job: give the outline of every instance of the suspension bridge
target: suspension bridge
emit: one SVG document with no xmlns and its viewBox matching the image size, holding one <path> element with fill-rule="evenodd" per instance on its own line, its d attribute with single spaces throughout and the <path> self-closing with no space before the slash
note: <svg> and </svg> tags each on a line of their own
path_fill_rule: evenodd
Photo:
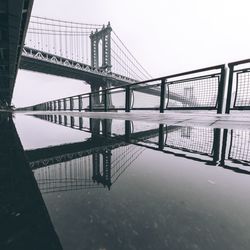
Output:
<svg viewBox="0 0 250 250">
<path fill-rule="evenodd" d="M 231 110 L 237 110 L 250 109 L 249 103 L 250 89 L 248 88 L 250 71 L 249 65 L 250 59 L 223 64 L 157 78 L 153 78 L 131 52 L 113 29 L 110 23 L 105 25 L 75 22 L 35 16 L 31 16 L 33 0 L 20 0 L 17 5 L 14 0 L 3 0 L 0 6 L 0 18 L 2 24 L 0 32 L 0 109 L 10 109 L 12 96 L 18 68 L 32 71 L 81 80 L 90 85 L 91 92 L 46 102 L 23 108 L 25 110 L 83 110 L 87 111 L 104 110 L 124 110 L 128 112 L 132 110 L 158 110 L 162 113 L 166 110 L 172 109 L 181 110 L 215 110 L 220 114 L 225 113 L 229 114 Z M 118 100 L 122 100 L 122 104 L 112 103 Z M 72 104 L 78 99 L 77 107 Z M 227 65 L 230 70 L 226 71 Z"/>
<path fill-rule="evenodd" d="M 23 49 L 20 64 L 20 69 L 22 69 L 49 74 L 76 79 L 81 80 L 90 85 L 91 91 L 96 93 L 92 101 L 93 108 L 103 108 L 104 104 L 104 100 L 100 100 L 100 95 L 98 91 L 108 89 L 114 86 L 122 86 L 144 81 L 142 80 L 152 79 L 152 77 L 144 67 L 137 60 L 111 27 L 110 23 L 107 25 L 101 25 L 71 22 L 40 17 L 32 16 L 30 21 L 24 48 Z M 179 94 L 170 91 L 167 96 L 172 100 L 187 104 L 191 104 L 195 102 Z M 151 95 L 160 96 L 160 90 L 159 86 L 144 86 L 144 88 L 137 89 L 137 91 Z M 112 103 L 111 96 L 108 96 L 109 107 L 112 107 Z"/>
<path fill-rule="evenodd" d="M 3 10 L 5 14 L 6 24 L 6 30 L 10 30 L 11 26 L 8 24 L 11 19 L 12 9 L 15 9 L 16 13 L 20 15 L 20 19 L 15 22 L 16 28 L 22 22 L 21 29 L 16 30 L 16 35 L 21 37 L 15 41 L 19 52 L 14 59 L 8 57 L 8 54 L 2 53 L 2 61 L 0 61 L 0 65 L 6 72 L 13 64 L 14 75 L 6 73 L 7 81 L 1 81 L 4 85 L 1 98 L 1 107 L 10 106 L 16 76 L 18 68 L 26 70 L 81 80 L 90 85 L 91 92 L 94 93 L 92 100 L 92 107 L 99 108 L 104 106 L 104 100 L 100 100 L 100 96 L 99 91 L 115 87 L 128 85 L 152 78 L 148 71 L 139 62 L 113 29 L 110 24 L 104 25 L 74 22 L 35 16 L 31 16 L 31 12 L 33 1 L 26 0 L 19 6 L 14 6 L 14 3 L 5 4 Z M 140 88 L 136 90 L 149 95 L 160 97 L 161 92 L 159 85 L 150 86 L 143 84 L 142 86 L 148 88 Z M 194 104 L 195 100 L 191 100 L 181 94 L 168 91 L 168 98 L 175 101 L 191 105 Z M 112 107 L 112 96 L 108 96 L 108 102 L 110 107 Z M 14 49 L 9 48 L 8 53 L 13 53 Z M 1 52 L 7 49 L 0 46 Z M 18 13 L 25 13 L 24 17 Z"/>
</svg>

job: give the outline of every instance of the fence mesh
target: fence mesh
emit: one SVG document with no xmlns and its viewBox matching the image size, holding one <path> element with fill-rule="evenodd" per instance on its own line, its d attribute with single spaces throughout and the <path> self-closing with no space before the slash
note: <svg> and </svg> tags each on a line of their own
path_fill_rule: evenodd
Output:
<svg viewBox="0 0 250 250">
<path fill-rule="evenodd" d="M 234 107 L 243 107 L 250 106 L 250 72 L 239 72 L 241 73 L 237 73 L 236 82 L 236 90 L 234 103 Z"/>
<path fill-rule="evenodd" d="M 167 134 L 166 142 L 166 146 L 190 152 L 200 153 L 201 154 L 212 155 L 214 138 L 214 132 L 212 128 L 200 128 L 184 127 L 180 127 L 179 129 Z"/>
<path fill-rule="evenodd" d="M 187 107 L 193 108 L 206 107 L 216 108 L 217 102 L 218 91 L 219 81 L 219 76 L 209 76 L 205 78 L 200 78 L 191 80 L 187 80 L 171 82 L 169 84 L 169 101 L 168 106 L 169 108 L 176 107 L 176 108 Z"/>
<path fill-rule="evenodd" d="M 229 159 L 232 159 L 236 161 L 241 161 L 245 162 L 249 164 L 250 162 L 250 131 L 248 130 L 233 130 L 231 133 L 231 143 L 229 153 Z"/>
</svg>

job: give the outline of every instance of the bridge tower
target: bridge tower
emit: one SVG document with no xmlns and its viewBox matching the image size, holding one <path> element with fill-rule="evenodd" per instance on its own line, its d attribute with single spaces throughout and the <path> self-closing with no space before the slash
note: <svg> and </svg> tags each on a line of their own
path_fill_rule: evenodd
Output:
<svg viewBox="0 0 250 250">
<path fill-rule="evenodd" d="M 107 71 L 105 72 L 110 72 L 112 67 L 111 62 L 111 33 L 112 29 L 110 25 L 110 23 L 105 27 L 104 25 L 101 30 L 95 30 L 97 31 L 91 33 L 90 37 L 91 43 L 91 66 L 100 69 Z M 100 90 L 101 87 L 103 90 L 111 87 L 111 83 L 110 82 L 106 80 L 102 80 L 102 81 L 91 83 L 91 90 L 92 92 L 96 92 Z M 104 97 L 100 98 L 100 95 L 101 94 L 97 93 L 93 95 L 92 101 L 93 109 L 103 108 L 104 104 Z M 111 97 L 110 95 L 107 95 L 107 99 L 108 107 L 113 107 Z"/>
<path fill-rule="evenodd" d="M 91 66 L 97 68 L 103 69 L 107 71 L 111 71 L 111 33 L 112 29 L 110 25 L 110 23 L 105 27 L 104 25 L 103 27 L 99 32 L 97 29 L 95 33 L 92 32 L 90 36 L 91 44 Z M 99 45 L 100 41 L 102 43 L 101 46 L 102 46 L 101 51 L 99 51 Z M 99 56 L 100 52 L 102 57 L 101 60 L 103 62 L 99 62 Z"/>
</svg>

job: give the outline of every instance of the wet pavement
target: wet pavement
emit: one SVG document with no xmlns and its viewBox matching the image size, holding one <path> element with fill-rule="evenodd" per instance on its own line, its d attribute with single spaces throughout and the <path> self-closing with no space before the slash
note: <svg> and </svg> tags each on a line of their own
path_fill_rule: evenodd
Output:
<svg viewBox="0 0 250 250">
<path fill-rule="evenodd" d="M 32 115 L 15 114 L 15 117 L 1 114 L 0 118 L 1 192 L 1 230 L 0 249 L 95 249 L 99 250 L 108 249 L 160 249 L 211 249 L 248 250 L 250 243 L 250 201 L 248 197 L 250 186 L 250 131 L 246 126 L 240 127 L 205 125 L 201 123 L 192 126 L 175 120 L 173 115 L 169 123 L 159 119 L 160 114 L 152 114 L 150 123 L 148 114 L 137 116 L 132 113 L 128 120 L 122 113 L 117 119 L 111 119 L 109 114 L 94 114 L 91 118 L 77 114 L 36 114 Z M 107 115 L 110 119 L 99 119 Z"/>
</svg>

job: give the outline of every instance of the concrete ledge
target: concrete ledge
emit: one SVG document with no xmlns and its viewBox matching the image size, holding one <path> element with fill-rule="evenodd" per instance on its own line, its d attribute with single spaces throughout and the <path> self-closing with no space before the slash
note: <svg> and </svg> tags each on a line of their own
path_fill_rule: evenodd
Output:
<svg viewBox="0 0 250 250">
<path fill-rule="evenodd" d="M 78 117 L 85 117 L 103 119 L 115 119 L 126 120 L 141 121 L 155 123 L 163 123 L 168 125 L 191 126 L 220 128 L 237 129 L 250 129 L 250 114 L 244 111 L 239 113 L 227 115 L 220 115 L 213 113 L 207 112 L 199 112 L 195 113 L 187 112 L 169 112 L 164 114 L 151 112 L 133 112 L 129 113 L 121 112 L 79 112 L 71 111 L 73 112 L 65 111 L 36 111 L 32 112 L 14 112 L 17 113 L 31 115 L 50 115 L 48 114 L 66 115 Z"/>
</svg>

